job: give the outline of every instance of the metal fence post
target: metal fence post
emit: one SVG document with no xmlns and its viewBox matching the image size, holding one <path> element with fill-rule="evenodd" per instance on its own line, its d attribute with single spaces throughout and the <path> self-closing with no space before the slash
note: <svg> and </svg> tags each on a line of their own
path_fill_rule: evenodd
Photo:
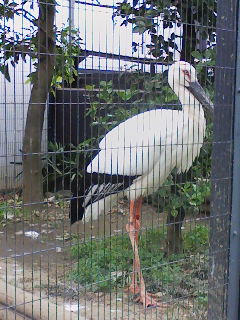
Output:
<svg viewBox="0 0 240 320">
<path fill-rule="evenodd" d="M 237 6 L 238 0 L 232 0 L 228 1 L 222 0 L 217 0 L 217 51 L 215 75 L 215 100 L 213 149 L 212 156 L 212 201 L 210 225 L 209 273 L 208 320 L 225 320 L 227 316 L 228 273 L 229 252 L 230 217 L 231 213 L 232 177 L 232 157 L 233 125 L 234 96 L 235 66 L 236 44 L 236 30 Z"/>
<path fill-rule="evenodd" d="M 227 310 L 227 320 L 236 320 L 240 318 L 239 302 L 239 298 L 240 253 L 239 242 L 240 244 L 240 195 L 239 191 L 240 175 L 240 7 L 238 2 L 237 36 L 236 65 L 235 94 L 235 99 L 233 119 L 234 123 L 233 146 L 233 171 L 232 194 L 232 211 L 231 218 L 230 241 L 229 271 L 228 299 Z"/>
</svg>

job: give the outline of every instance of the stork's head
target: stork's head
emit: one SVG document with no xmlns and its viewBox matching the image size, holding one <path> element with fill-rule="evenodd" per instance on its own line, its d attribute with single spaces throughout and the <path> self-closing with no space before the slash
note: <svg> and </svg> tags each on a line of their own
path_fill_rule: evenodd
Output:
<svg viewBox="0 0 240 320">
<path fill-rule="evenodd" d="M 169 84 L 174 91 L 175 91 L 177 87 L 181 86 L 183 87 L 187 87 L 189 83 L 198 81 L 197 80 L 197 76 L 195 68 L 190 64 L 184 61 L 178 61 L 171 65 L 169 69 L 168 76 L 168 80 Z"/>
<path fill-rule="evenodd" d="M 203 107 L 207 113 L 213 113 L 213 105 L 208 97 L 199 83 L 197 79 L 197 74 L 196 70 L 192 65 L 187 62 L 183 61 L 178 61 L 171 65 L 169 69 L 168 76 L 168 80 L 169 84 L 173 90 L 180 98 L 179 94 L 187 94 L 187 91 L 195 97 Z"/>
</svg>

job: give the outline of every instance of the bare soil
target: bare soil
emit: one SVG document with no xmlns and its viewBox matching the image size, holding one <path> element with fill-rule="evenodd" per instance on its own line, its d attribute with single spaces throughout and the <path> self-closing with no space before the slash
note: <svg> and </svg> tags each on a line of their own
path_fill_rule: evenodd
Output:
<svg viewBox="0 0 240 320">
<path fill-rule="evenodd" d="M 74 239 L 83 240 L 87 238 L 100 238 L 124 232 L 128 217 L 128 206 L 125 201 L 121 201 L 118 207 L 112 210 L 112 214 L 106 214 L 96 221 L 92 225 L 79 222 L 71 227 L 68 218 L 68 207 L 54 204 L 43 211 L 28 217 L 15 217 L 4 226 L 0 228 L 0 278 L 13 285 L 22 288 L 29 292 L 41 295 L 42 299 L 48 299 L 54 303 L 65 305 L 66 310 L 72 309 L 72 315 L 79 315 L 79 319 L 104 320 L 127 319 L 131 320 L 136 319 L 169 319 L 174 320 L 193 319 L 190 311 L 192 307 L 190 301 L 178 300 L 168 304 L 166 310 L 163 311 L 159 308 L 145 309 L 123 290 L 118 289 L 110 293 L 96 293 L 87 291 L 81 286 L 71 282 L 68 276 L 76 261 L 72 259 L 70 252 Z M 166 215 L 157 213 L 155 209 L 144 203 L 142 211 L 142 228 L 161 228 Z"/>
</svg>

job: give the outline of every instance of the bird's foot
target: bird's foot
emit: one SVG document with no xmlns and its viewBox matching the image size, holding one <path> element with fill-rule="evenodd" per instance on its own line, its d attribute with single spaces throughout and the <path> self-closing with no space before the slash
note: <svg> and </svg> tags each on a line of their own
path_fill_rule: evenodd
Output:
<svg viewBox="0 0 240 320">
<path fill-rule="evenodd" d="M 144 308 L 159 307 L 161 307 L 163 309 L 167 308 L 167 305 L 157 301 L 153 298 L 155 295 L 144 291 L 144 292 L 141 291 L 138 298 L 137 297 L 136 302 L 139 302 L 143 304 Z"/>
</svg>

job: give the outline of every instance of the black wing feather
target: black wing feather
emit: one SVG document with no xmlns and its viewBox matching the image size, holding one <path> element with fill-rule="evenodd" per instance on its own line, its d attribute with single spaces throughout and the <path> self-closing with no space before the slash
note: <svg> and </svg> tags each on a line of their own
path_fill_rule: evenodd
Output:
<svg viewBox="0 0 240 320">
<path fill-rule="evenodd" d="M 82 220 L 84 213 L 86 207 L 108 196 L 122 191 L 128 188 L 132 184 L 133 180 L 137 178 L 137 176 L 132 176 L 114 175 L 94 173 L 85 173 L 85 177 L 76 179 L 73 181 L 71 189 L 73 193 L 73 198 L 72 196 L 71 203 L 70 214 L 71 224 L 79 220 Z"/>
</svg>

